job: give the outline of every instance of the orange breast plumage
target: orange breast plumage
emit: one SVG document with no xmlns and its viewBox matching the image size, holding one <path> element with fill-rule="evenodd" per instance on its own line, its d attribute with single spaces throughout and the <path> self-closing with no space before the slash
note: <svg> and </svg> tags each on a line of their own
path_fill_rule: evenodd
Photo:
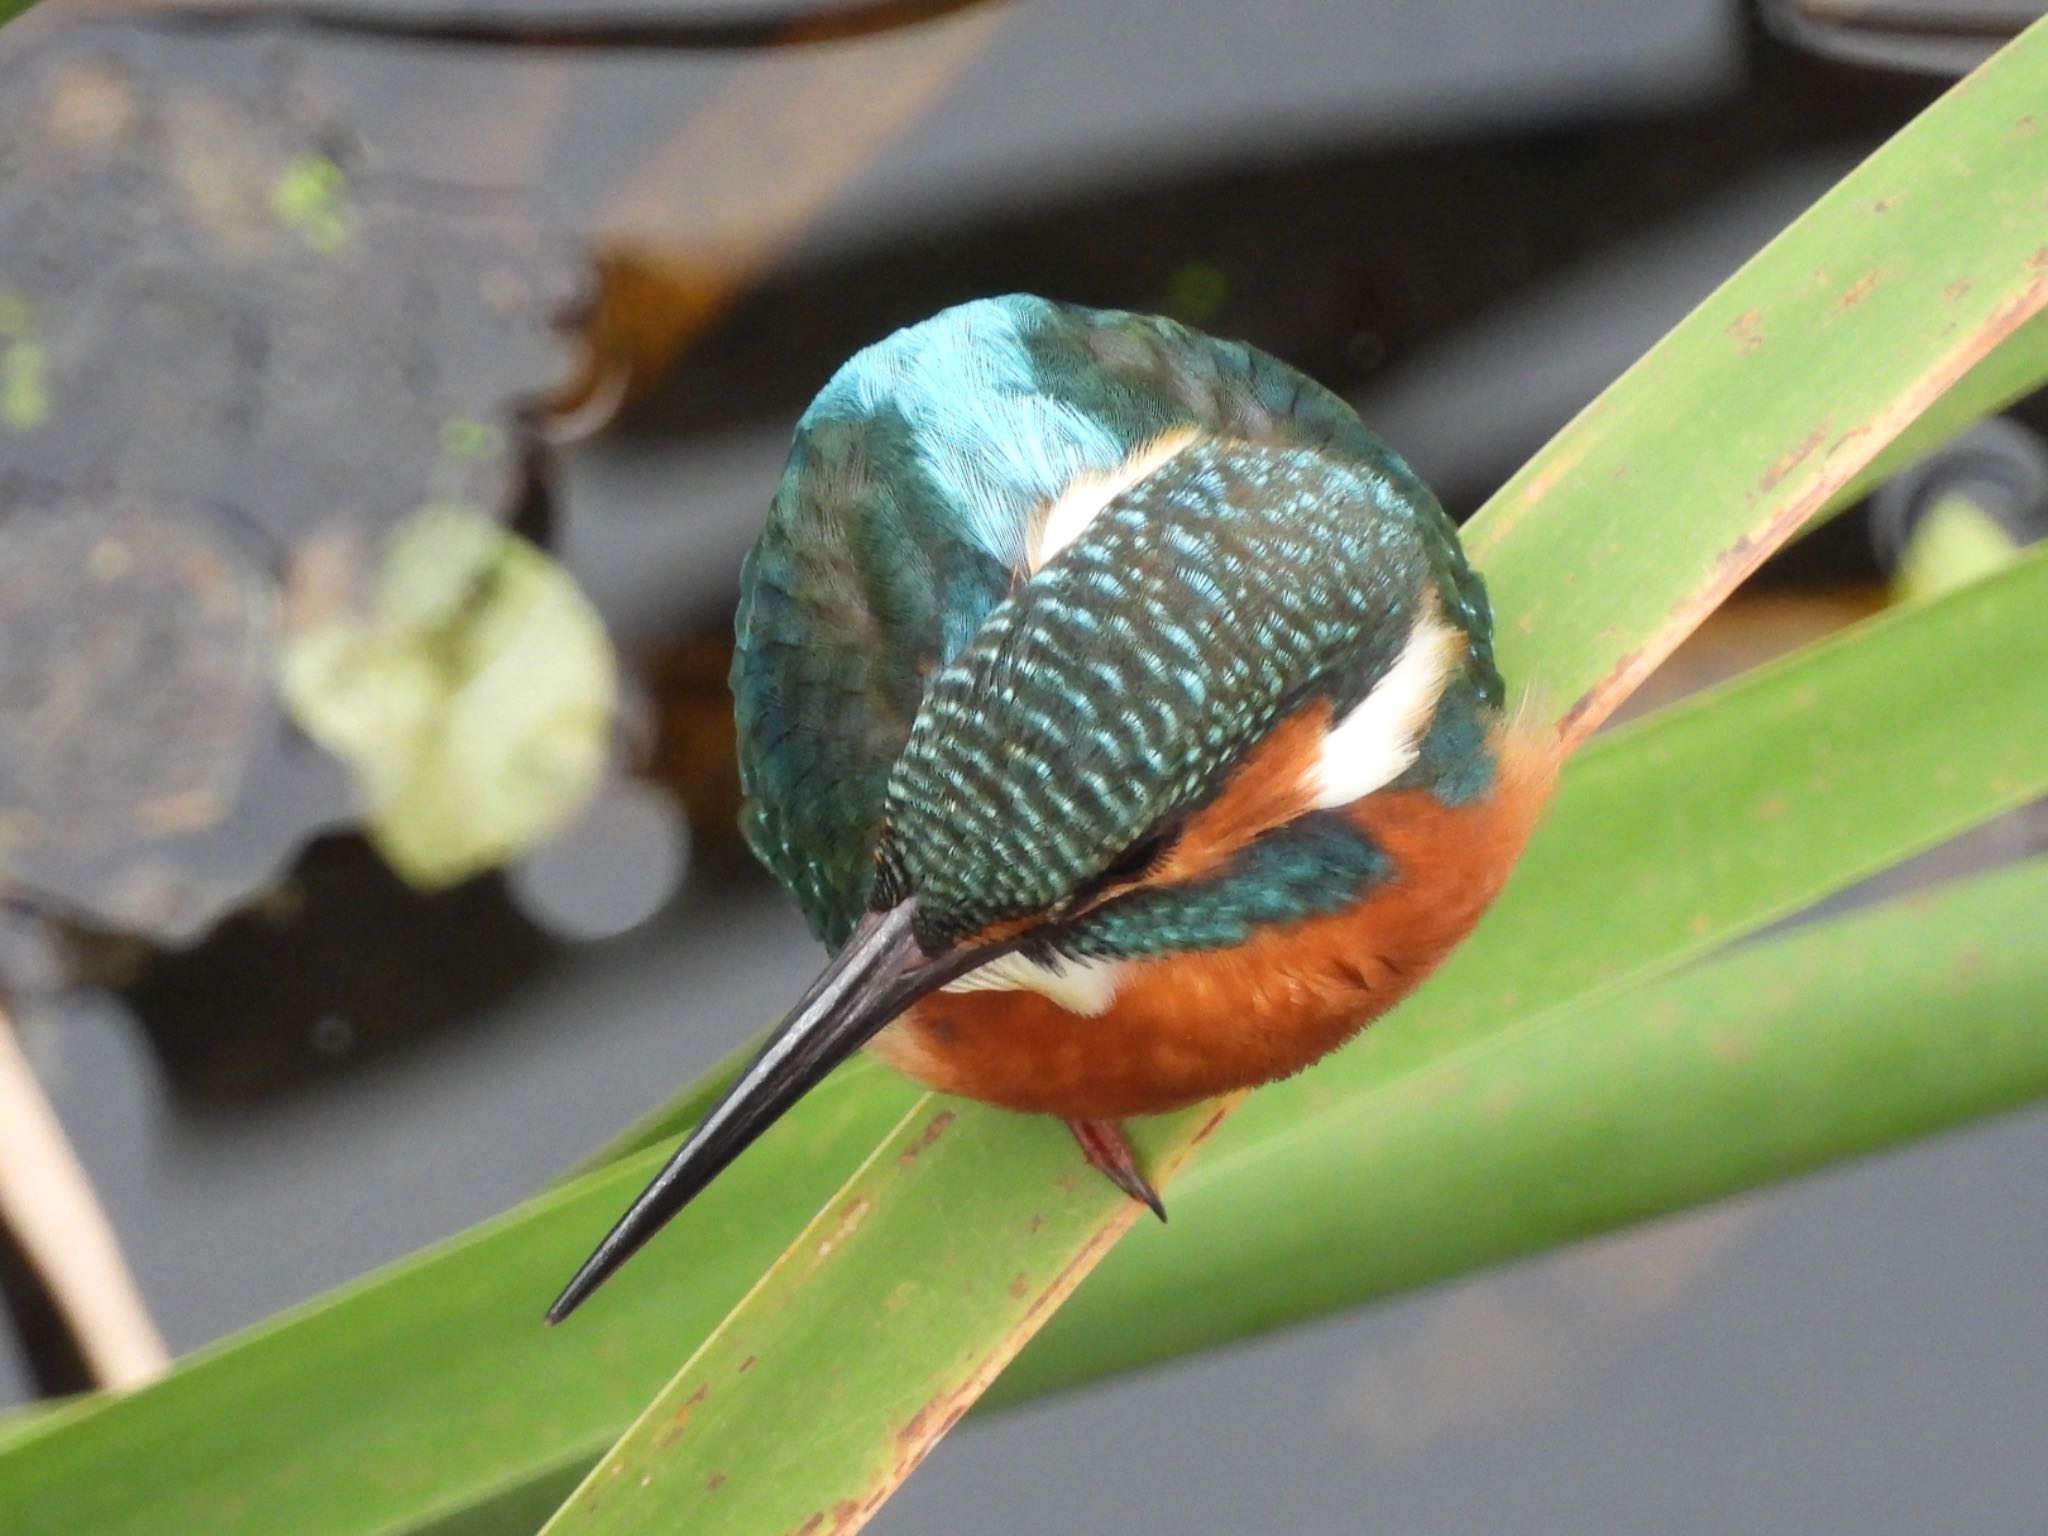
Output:
<svg viewBox="0 0 2048 1536">
<path fill-rule="evenodd" d="M 928 1086 L 1022 1111 L 1105 1121 L 1177 1109 L 1212 1095 L 1289 1076 L 1336 1048 L 1411 992 L 1470 931 L 1508 877 L 1547 797 L 1557 760 L 1549 733 L 1506 725 L 1493 735 L 1495 774 L 1489 793 L 1450 805 L 1426 788 L 1387 789 L 1365 796 L 1343 813 L 1387 855 L 1391 872 L 1354 903 L 1338 911 L 1260 928 L 1237 946 L 1119 962 L 1107 1006 L 1086 1014 L 1030 988 L 941 991 L 926 998 L 875 1039 L 872 1049 L 892 1066 Z M 1176 853 L 1186 861 L 1155 876 L 1168 879 L 1294 814 L 1305 750 L 1320 739 L 1319 721 L 1306 715 L 1275 732 L 1225 795 L 1192 824 Z"/>
</svg>

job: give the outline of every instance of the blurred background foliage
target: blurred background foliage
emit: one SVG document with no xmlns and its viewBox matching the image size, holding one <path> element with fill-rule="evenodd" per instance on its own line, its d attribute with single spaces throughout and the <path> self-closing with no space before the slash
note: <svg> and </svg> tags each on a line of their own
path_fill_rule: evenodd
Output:
<svg viewBox="0 0 2048 1536">
<path fill-rule="evenodd" d="M 1745 256 L 2022 19 L 2026 7 L 1721 3 L 1019 4 L 876 7 L 872 34 L 798 14 L 504 3 L 437 9 L 45 5 L 0 38 L 0 987 L 175 1349 L 193 1347 L 514 1202 L 774 1014 L 813 960 L 796 921 L 736 845 L 725 661 L 733 585 L 800 407 L 845 354 L 947 302 L 1012 288 L 1165 313 L 1270 348 L 1350 397 L 1462 515 Z M 1915 1425 L 2023 1422 L 2040 1414 L 2039 1196 L 2048 1132 L 2038 1115 L 1692 1218 L 971 1433 L 889 1512 L 900 1530 L 1226 1521 L 1351 1530 L 1363 1506 L 1429 1529 L 1634 1528 L 1733 1463 L 1766 1470 L 1718 1497 L 1728 1526 L 1879 1529 L 1928 1509 L 1967 1531 L 2048 1494 L 2037 1465 Z M 2048 529 L 2048 403 L 2027 399 L 1781 556 L 1654 679 L 1638 705 L 1666 699 L 1997 564 Z M 540 633 L 554 682 L 499 741 L 438 708 Z M 27 1343 L 0 1379 L 14 1400 L 81 1380 L 17 1255 L 7 1291 Z M 1890 878 L 1894 885 L 2013 858 L 2048 844 L 2038 807 Z M 422 592 L 409 553 L 455 539 L 460 580 Z M 1248 1463 L 1224 1492 L 1202 1444 L 1221 1419 Z M 1864 1491 L 1826 1523 L 1800 1513 L 1847 1478 Z M 1847 1364 L 1790 1374 L 1782 1362 L 1832 1350 Z"/>
</svg>

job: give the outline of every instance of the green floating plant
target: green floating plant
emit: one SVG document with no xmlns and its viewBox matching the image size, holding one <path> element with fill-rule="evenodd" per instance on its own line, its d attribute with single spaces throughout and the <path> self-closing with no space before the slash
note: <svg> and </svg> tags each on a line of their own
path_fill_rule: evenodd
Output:
<svg viewBox="0 0 2048 1536">
<path fill-rule="evenodd" d="M 553 833 L 583 804 L 604 771 L 615 701 L 617 665 L 601 620 L 567 573 L 544 553 L 491 519 L 460 505 L 431 505 L 400 526 L 386 543 L 366 612 L 327 619 L 289 637 L 280 661 L 283 698 L 304 730 L 355 770 L 372 841 L 403 878 L 423 886 L 442 886 L 506 861 Z"/>
</svg>

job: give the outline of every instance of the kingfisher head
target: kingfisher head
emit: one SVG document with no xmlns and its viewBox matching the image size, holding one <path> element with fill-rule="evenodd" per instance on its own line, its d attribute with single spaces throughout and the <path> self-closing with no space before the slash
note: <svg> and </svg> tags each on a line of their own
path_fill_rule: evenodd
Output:
<svg viewBox="0 0 2048 1536">
<path fill-rule="evenodd" d="M 850 931 L 823 974 L 554 1305 L 562 1317 L 813 1084 L 909 1007 L 943 988 L 1030 987 L 1077 1013 L 1100 1012 L 1121 961 L 1234 946 L 1258 929 L 1341 908 L 1387 871 L 1386 856 L 1340 810 L 1388 786 L 1423 786 L 1447 801 L 1483 794 L 1492 772 L 1487 735 L 1501 700 L 1485 600 L 1433 498 L 1401 461 L 1368 437 L 1370 457 L 1280 430 L 1250 437 L 1190 411 L 1154 431 L 1124 430 L 1121 460 L 1077 474 L 1018 514 L 1010 568 L 956 645 L 930 644 L 915 658 L 914 710 L 875 764 L 873 785 L 814 783 L 817 795 L 855 797 L 862 888 Z M 778 677 L 865 666 L 859 647 L 888 640 L 886 603 L 861 608 L 871 628 L 830 637 L 790 626 L 790 644 L 856 648 L 795 657 Z M 785 731 L 793 684 L 767 693 L 756 731 Z M 804 590 L 844 600 L 846 562 Z M 915 568 L 928 552 L 898 544 L 891 557 Z M 837 722 L 848 735 L 878 734 L 869 719 Z M 797 576 L 755 575 L 796 589 Z"/>
</svg>

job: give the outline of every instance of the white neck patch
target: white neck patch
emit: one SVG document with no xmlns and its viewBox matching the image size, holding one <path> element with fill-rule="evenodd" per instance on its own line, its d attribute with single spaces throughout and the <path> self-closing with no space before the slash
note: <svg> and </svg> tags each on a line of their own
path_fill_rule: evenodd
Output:
<svg viewBox="0 0 2048 1536">
<path fill-rule="evenodd" d="M 1457 665 L 1465 645 L 1464 636 L 1439 617 L 1432 604 L 1421 613 L 1394 664 L 1365 698 L 1331 726 L 1306 777 L 1313 808 L 1328 809 L 1350 803 L 1390 783 L 1414 763 L 1436 706 Z"/>
<path fill-rule="evenodd" d="M 1138 448 L 1124 463 L 1105 474 L 1077 476 L 1042 514 L 1026 549 L 1029 568 L 1034 574 L 1083 532 L 1111 501 L 1158 470 L 1196 440 L 1198 434 L 1189 426 L 1167 432 Z"/>
<path fill-rule="evenodd" d="M 1115 960 L 1080 960 L 1062 957 L 1044 965 L 1014 951 L 989 962 L 952 981 L 941 990 L 948 992 L 1033 990 L 1069 1013 L 1092 1018 L 1107 1011 L 1115 999 L 1123 962 Z"/>
</svg>

